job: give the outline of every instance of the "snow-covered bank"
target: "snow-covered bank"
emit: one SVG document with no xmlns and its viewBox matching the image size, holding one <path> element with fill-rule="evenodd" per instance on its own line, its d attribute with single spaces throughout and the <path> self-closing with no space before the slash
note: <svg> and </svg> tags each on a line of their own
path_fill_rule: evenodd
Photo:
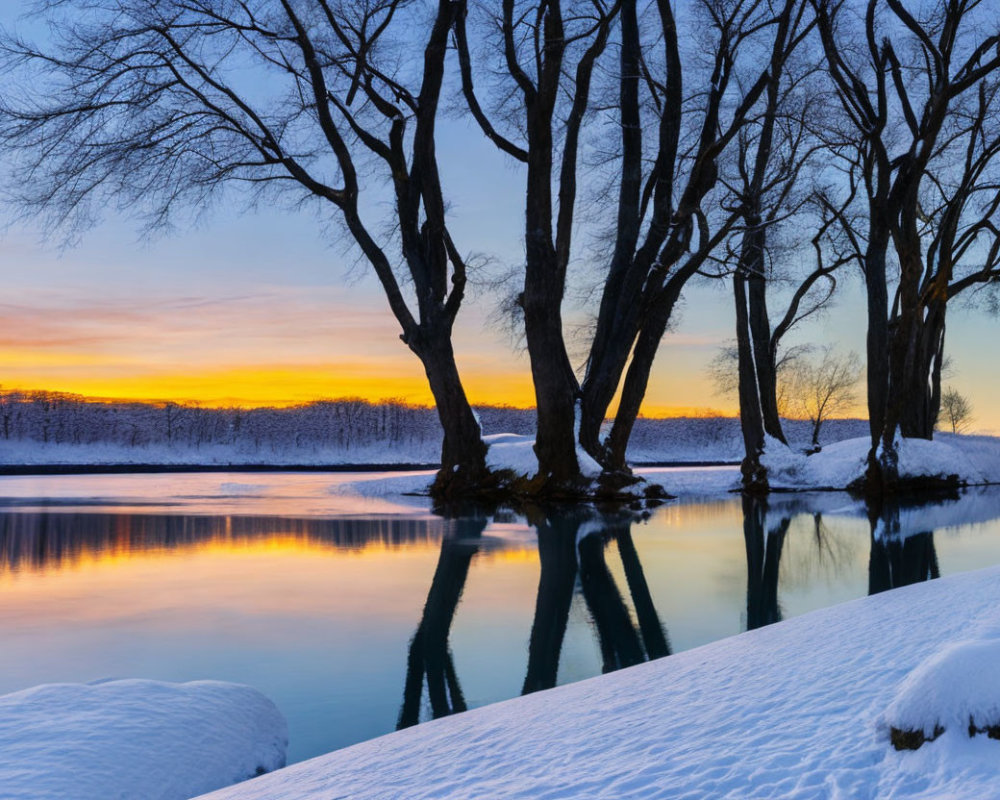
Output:
<svg viewBox="0 0 1000 800">
<path fill-rule="evenodd" d="M 994 568 L 901 589 L 822 610 L 633 668 L 431 722 L 323 756 L 208 796 L 217 800 L 318 800 L 333 797 L 381 798 L 466 797 L 752 798 L 995 797 L 1000 742 L 951 730 L 914 752 L 897 752 L 890 746 L 887 713 L 908 675 L 954 642 L 1000 638 L 1000 569 Z"/>
<path fill-rule="evenodd" d="M 297 409 L 198 409 L 127 404 L 64 403 L 57 412 L 39 407 L 6 430 L 0 452 L 0 465 L 34 466 L 55 465 L 107 465 L 228 466 L 233 465 L 322 466 L 372 464 L 435 464 L 441 453 L 441 428 L 432 409 L 352 403 L 318 404 Z M 722 417 L 637 419 L 627 456 L 632 463 L 738 462 L 744 453 L 739 419 Z M 484 434 L 502 437 L 501 430 L 529 439 L 535 426 L 533 409 L 478 408 Z M 868 425 L 862 420 L 830 420 L 824 427 L 823 444 L 864 435 Z M 810 425 L 805 421 L 784 420 L 784 429 L 792 448 L 805 449 L 810 443 Z"/>
<path fill-rule="evenodd" d="M 1000 437 L 938 434 L 934 440 L 898 439 L 899 473 L 901 478 L 925 477 L 956 480 L 965 486 L 1000 482 Z M 820 452 L 807 456 L 770 439 L 762 462 L 768 469 L 769 482 L 772 488 L 803 489 L 842 489 L 863 478 L 866 470 L 870 441 L 867 436 L 843 441 L 824 447 Z"/>
<path fill-rule="evenodd" d="M 1000 483 L 1000 441 L 999 437 L 938 434 L 934 441 L 903 439 L 899 449 L 900 477 L 918 477 L 955 478 L 961 485 L 972 486 Z M 762 461 L 767 466 L 770 488 L 797 491 L 845 489 L 865 476 L 870 441 L 866 436 L 830 444 L 810 456 L 771 439 Z M 662 485 L 669 493 L 682 499 L 718 495 L 739 489 L 741 476 L 737 466 L 703 467 L 639 467 L 635 472 L 648 481 Z M 487 456 L 490 467 L 529 476 L 538 470 L 531 437 L 509 434 L 501 434 L 485 438 L 490 447 Z M 367 496 L 384 496 L 397 492 L 418 492 L 426 489 L 430 479 L 415 473 L 383 482 L 376 474 L 367 480 L 357 480 L 341 489 Z M 586 454 L 580 453 L 584 475 L 595 476 L 600 468 Z"/>
<path fill-rule="evenodd" d="M 763 458 L 772 488 L 805 491 L 815 489 L 843 489 L 864 476 L 870 442 L 866 436 L 827 444 L 820 452 L 810 455 L 772 440 Z M 904 476 L 956 477 L 960 483 L 970 486 L 1000 482 L 1000 437 L 938 434 L 933 442 L 903 439 L 900 449 L 900 474 Z M 182 469 L 184 463 L 207 465 L 227 464 L 234 454 L 225 450 L 183 453 L 144 448 L 120 449 L 84 445 L 46 446 L 23 443 L 6 443 L 0 450 L 0 464 L 146 464 L 157 463 Z M 342 473 L 334 479 L 319 470 L 313 483 L 328 485 L 329 496 L 381 498 L 426 492 L 434 476 L 434 471 Z M 740 474 L 738 466 L 711 467 L 681 466 L 673 467 L 637 467 L 637 473 L 648 480 L 662 484 L 669 493 L 681 497 L 717 495 L 740 488 Z M 484 437 L 489 447 L 487 458 L 492 469 L 508 469 L 519 475 L 532 475 L 538 469 L 531 436 L 509 433 Z M 370 463 L 388 464 L 408 461 L 405 452 L 398 450 L 365 450 Z M 289 452 L 287 464 L 294 463 L 293 456 L 299 456 L 300 465 L 328 466 L 340 463 L 330 453 L 320 456 Z M 685 455 L 701 462 L 721 461 L 724 452 L 707 440 L 703 451 L 684 450 Z M 276 482 L 275 473 L 257 472 L 245 481 L 257 487 Z M 580 463 L 586 476 L 596 476 L 600 468 L 587 454 L 579 452 Z M 671 462 L 677 454 L 666 441 L 654 461 Z M 255 462 L 237 460 L 233 472 Z M 106 476 L 99 476 L 104 484 L 110 482 Z M 350 459 L 346 453 L 336 457 Z M 170 477 L 175 482 L 183 478 Z"/>
<path fill-rule="evenodd" d="M 502 433 L 482 437 L 488 447 L 487 456 L 487 466 L 494 471 L 505 470 L 526 477 L 534 476 L 538 471 L 538 462 L 534 449 L 534 437 L 509 433 Z M 601 474 L 601 466 L 577 444 L 576 453 L 581 473 L 588 478 L 595 478 Z"/>
<path fill-rule="evenodd" d="M 371 465 L 432 465 L 439 462 L 440 446 L 436 443 L 426 443 L 412 446 L 408 444 L 377 443 L 354 447 L 290 446 L 279 448 L 249 448 L 239 445 L 216 444 L 199 446 L 159 443 L 132 446 L 114 443 L 47 443 L 30 440 L 6 440 L 0 450 L 0 466 L 53 466 L 154 465 L 170 467 L 198 466 L 209 467 L 245 466 L 304 467 Z"/>
<path fill-rule="evenodd" d="M 284 766 L 288 730 L 283 716 L 269 699 L 248 686 L 212 681 L 173 684 L 144 680 L 119 680 L 93 684 L 47 684 L 0 697 L 0 795 L 7 800 L 112 800 L 183 800 Z"/>
</svg>

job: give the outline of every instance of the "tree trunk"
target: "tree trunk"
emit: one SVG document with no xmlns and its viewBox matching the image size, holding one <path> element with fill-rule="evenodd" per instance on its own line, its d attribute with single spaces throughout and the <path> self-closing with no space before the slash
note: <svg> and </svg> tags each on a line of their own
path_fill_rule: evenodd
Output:
<svg viewBox="0 0 1000 800">
<path fill-rule="evenodd" d="M 552 127 L 557 79 L 557 65 L 561 63 L 563 40 L 550 40 L 554 32 L 551 15 L 546 22 L 546 60 L 538 92 L 531 100 L 526 100 L 528 136 L 527 182 L 525 216 L 525 280 L 520 302 L 524 317 L 525 334 L 536 398 L 537 417 L 535 451 L 538 460 L 539 494 L 571 490 L 582 483 L 576 453 L 576 402 L 579 391 L 578 383 L 567 353 L 563 336 L 561 310 L 565 288 L 566 260 L 562 259 L 553 238 L 553 142 Z M 560 179 L 560 202 L 566 186 Z"/>
<path fill-rule="evenodd" d="M 901 409 L 900 429 L 904 437 L 931 439 L 940 409 L 940 392 L 941 364 L 943 356 L 946 305 L 942 302 L 932 301 L 918 317 L 913 335 L 915 355 L 904 378 L 902 394 L 899 405 Z"/>
<path fill-rule="evenodd" d="M 760 263 L 750 271 L 747 278 L 749 327 L 752 340 L 759 398 L 764 429 L 767 434 L 785 444 L 788 444 L 781 425 L 777 399 L 777 381 L 776 354 L 771 346 L 771 326 L 766 301 L 766 281 L 763 271 L 763 242 L 759 247 Z"/>
<path fill-rule="evenodd" d="M 455 361 L 450 336 L 429 336 L 419 341 L 411 343 L 411 347 L 421 360 L 434 398 L 443 433 L 441 467 L 431 488 L 432 495 L 442 500 L 472 494 L 488 485 L 489 475 L 485 459 L 487 448 L 482 439 L 481 430 L 464 390 Z"/>
<path fill-rule="evenodd" d="M 625 369 L 637 328 L 637 313 L 640 292 L 623 289 L 619 292 L 605 292 L 600 319 L 611 318 L 612 322 L 599 325 L 591 349 L 590 360 L 581 393 L 581 415 L 579 441 L 584 450 L 605 467 L 611 466 L 607 450 L 600 440 L 600 431 Z M 605 311 L 603 307 L 610 293 L 630 297 L 629 308 L 619 308 L 615 314 Z"/>
<path fill-rule="evenodd" d="M 814 447 L 818 449 L 820 446 L 819 438 L 821 427 L 823 420 L 823 415 L 817 414 L 813 421 L 812 437 L 811 442 Z"/>
<path fill-rule="evenodd" d="M 601 428 L 625 368 L 636 332 L 639 303 L 648 268 L 644 255 L 635 253 L 641 227 L 640 214 L 643 171 L 643 143 L 639 93 L 642 60 L 638 14 L 635 0 L 626 0 L 621 7 L 621 33 L 619 99 L 622 153 L 617 216 L 616 242 L 604 288 L 582 389 L 579 442 L 585 451 L 606 467 L 606 455 L 600 440 Z M 671 80 L 679 81 L 679 75 L 671 75 Z"/>
<path fill-rule="evenodd" d="M 639 331 L 629 367 L 626 374 L 619 405 L 608 441 L 608 464 L 611 468 L 623 471 L 627 469 L 626 454 L 629 439 L 640 409 L 648 384 L 649 377 L 659 344 L 664 334 L 679 293 L 679 289 L 668 288 L 651 302 L 652 307 Z"/>
<path fill-rule="evenodd" d="M 888 245 L 888 232 L 881 215 L 873 214 L 870 236 L 865 255 L 864 267 L 867 301 L 868 327 L 866 341 L 867 375 L 867 399 L 870 433 L 872 442 L 866 479 L 867 491 L 877 494 L 895 487 L 898 482 L 898 466 L 894 443 L 895 430 L 887 430 L 887 408 L 889 392 L 889 342 L 888 299 L 886 277 L 886 256 Z"/>
<path fill-rule="evenodd" d="M 532 265 L 529 256 L 523 300 L 525 331 L 536 398 L 537 416 L 535 451 L 538 460 L 539 478 L 552 490 L 568 489 L 581 484 L 581 479 L 576 452 L 576 435 L 575 422 L 578 385 L 564 343 L 560 310 L 562 293 L 547 285 L 553 276 L 541 265 Z"/>
<path fill-rule="evenodd" d="M 740 269 L 733 275 L 738 359 L 738 391 L 741 428 L 745 450 L 745 456 L 741 464 L 742 482 L 744 490 L 752 492 L 766 492 L 768 487 L 766 471 L 759 459 L 764 450 L 765 435 L 755 358 L 755 349 L 752 341 L 747 304 L 746 279 Z"/>
</svg>

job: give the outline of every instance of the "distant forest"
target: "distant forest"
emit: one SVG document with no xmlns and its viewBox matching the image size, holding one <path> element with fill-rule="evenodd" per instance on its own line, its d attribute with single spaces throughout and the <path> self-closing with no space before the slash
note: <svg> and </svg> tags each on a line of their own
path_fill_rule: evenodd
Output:
<svg viewBox="0 0 1000 800">
<path fill-rule="evenodd" d="M 164 445 L 190 449 L 213 445 L 241 446 L 249 451 L 303 447 L 343 450 L 376 442 L 395 445 L 431 444 L 440 446 L 441 432 L 435 409 L 393 401 L 371 402 L 356 398 L 318 401 L 295 406 L 275 408 L 204 407 L 171 402 L 103 401 L 72 394 L 42 391 L 0 390 L 0 433 L 4 440 L 25 440 L 47 444 L 109 444 L 128 447 Z M 478 409 L 484 430 L 528 434 L 534 429 L 534 410 L 503 407 L 483 407 Z"/>
<path fill-rule="evenodd" d="M 168 402 L 103 401 L 65 393 L 0 389 L 0 435 L 9 445 L 3 461 L 9 463 L 33 450 L 61 450 L 77 446 L 148 451 L 152 461 L 169 452 L 196 460 L 199 453 L 219 455 L 221 450 L 233 458 L 259 463 L 274 457 L 275 463 L 314 463 L 325 456 L 333 463 L 352 459 L 396 463 L 411 462 L 436 463 L 440 455 L 441 430 L 435 409 L 393 401 L 374 402 L 353 398 L 320 401 L 284 408 L 212 408 Z M 738 461 L 743 451 L 738 420 L 727 417 L 638 419 L 629 454 L 640 461 L 717 459 Z M 481 405 L 476 409 L 484 434 L 509 433 L 532 435 L 535 428 L 535 410 Z M 866 435 L 865 423 L 858 420 L 829 420 L 824 442 Z M 810 425 L 807 421 L 788 420 L 789 438 L 804 449 L 809 443 Z"/>
</svg>

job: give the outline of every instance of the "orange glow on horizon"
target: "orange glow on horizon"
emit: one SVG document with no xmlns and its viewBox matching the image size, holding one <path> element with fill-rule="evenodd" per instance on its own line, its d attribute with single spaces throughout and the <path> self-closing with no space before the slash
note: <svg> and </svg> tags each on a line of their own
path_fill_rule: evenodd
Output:
<svg viewBox="0 0 1000 800">
<path fill-rule="evenodd" d="M 104 378 L 81 376 L 44 384 L 7 380 L 0 388 L 13 391 L 66 393 L 89 402 L 136 402 L 158 404 L 170 402 L 207 408 L 287 408 L 319 401 L 358 398 L 372 403 L 398 401 L 413 406 L 433 407 L 434 399 L 423 375 L 378 377 L 338 374 L 275 367 L 262 369 L 242 368 L 213 372 L 143 377 Z M 462 378 L 467 394 L 474 405 L 503 406 L 521 409 L 535 408 L 534 395 L 529 376 L 510 374 L 472 374 Z M 739 416 L 735 407 L 652 404 L 642 408 L 641 418 L 706 418 Z"/>
<path fill-rule="evenodd" d="M 59 379 L 40 381 L 15 369 L 5 369 L 3 388 L 27 391 L 45 391 L 73 394 L 97 401 L 174 402 L 205 407 L 288 407 L 321 400 L 354 397 L 374 402 L 396 400 L 417 406 L 433 406 L 433 398 L 424 375 L 408 370 L 393 374 L 394 367 L 365 371 L 339 369 L 337 364 L 325 364 L 312 367 L 252 367 L 145 375 L 101 376 L 95 372 L 75 371 Z M 512 374 L 471 374 L 462 380 L 473 404 L 511 406 L 519 408 L 534 407 L 534 397 L 529 377 Z"/>
</svg>

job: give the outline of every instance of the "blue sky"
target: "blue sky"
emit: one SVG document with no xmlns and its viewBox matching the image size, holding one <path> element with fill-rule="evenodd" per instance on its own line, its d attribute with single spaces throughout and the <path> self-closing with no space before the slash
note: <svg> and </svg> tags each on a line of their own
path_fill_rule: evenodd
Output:
<svg viewBox="0 0 1000 800">
<path fill-rule="evenodd" d="M 60 248 L 58 233 L 47 242 L 30 222 L 10 223 L 0 242 L 6 296 L 0 298 L 0 385 L 82 392 L 88 394 L 235 403 L 288 402 L 352 394 L 429 401 L 420 364 L 398 339 L 398 329 L 369 270 L 323 216 L 325 209 L 248 208 L 233 194 L 197 222 L 146 241 L 136 222 L 111 211 L 73 247 Z M 463 120 L 451 117 L 442 122 L 438 147 L 453 226 L 460 249 L 490 255 L 494 272 L 517 266 L 522 258 L 524 174 Z M 730 285 L 703 283 L 688 289 L 679 322 L 663 342 L 644 409 L 648 413 L 678 413 L 693 409 L 734 411 L 734 400 L 714 395 L 704 369 L 719 347 L 734 336 Z M 496 292 L 481 287 L 465 305 L 456 330 L 456 348 L 471 397 L 476 402 L 528 404 L 531 398 L 527 359 L 493 323 Z M 998 330 L 995 318 L 955 307 L 948 328 L 948 348 L 955 369 L 948 382 L 970 397 L 979 429 L 1000 431 L 1000 385 L 991 346 Z M 826 316 L 804 327 L 796 338 L 863 353 L 865 320 L 859 281 L 851 280 Z M 597 303 L 596 297 L 585 304 L 568 303 L 567 324 L 582 324 Z M 379 230 L 392 216 L 386 205 L 370 204 L 366 210 L 372 229 Z M 4 4 L 0 21 L 9 24 L 21 4 Z M 595 232 L 592 225 L 582 227 L 576 240 L 583 246 Z"/>
</svg>

